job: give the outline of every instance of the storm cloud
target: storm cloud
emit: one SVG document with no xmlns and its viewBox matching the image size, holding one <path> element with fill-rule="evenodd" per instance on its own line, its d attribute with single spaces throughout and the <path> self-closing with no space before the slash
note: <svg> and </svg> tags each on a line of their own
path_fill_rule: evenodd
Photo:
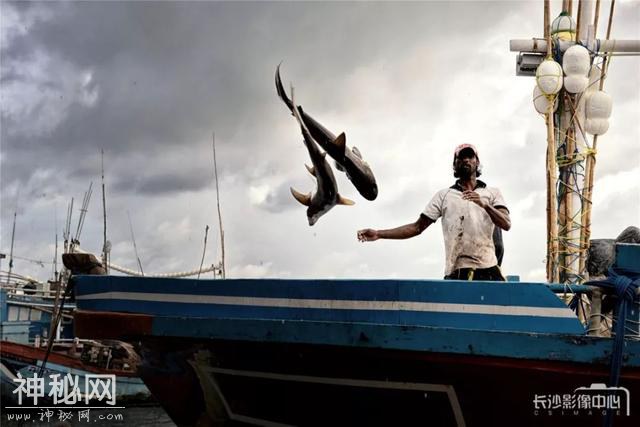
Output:
<svg viewBox="0 0 640 427">
<path fill-rule="evenodd" d="M 287 277 L 440 277 L 443 271 L 439 224 L 417 240 L 360 245 L 355 238 L 356 229 L 368 226 L 386 228 L 414 221 L 436 190 L 451 185 L 451 152 L 458 143 L 472 142 L 479 148 L 487 183 L 501 188 L 512 211 L 514 228 L 505 235 L 507 272 L 541 280 L 544 252 L 544 124 L 531 105 L 532 78 L 514 76 L 515 54 L 508 51 L 508 39 L 541 36 L 543 10 L 539 2 L 131 2 L 2 2 L 0 77 L 2 104 L 0 137 L 2 252 L 7 252 L 14 210 L 18 212 L 16 254 L 51 261 L 55 235 L 60 233 L 71 197 L 77 207 L 90 182 L 95 186 L 82 240 L 84 248 L 98 252 L 102 245 L 102 209 L 100 203 L 101 149 L 104 153 L 109 237 L 114 261 L 135 268 L 126 212 L 130 211 L 145 270 L 159 272 L 194 268 L 200 261 L 205 225 L 217 236 L 212 137 L 214 131 L 230 274 Z M 605 87 L 615 100 L 610 132 L 600 139 L 592 236 L 609 238 L 640 219 L 639 185 L 628 178 L 640 173 L 640 130 L 635 123 L 640 112 L 638 58 L 614 57 Z M 342 195 L 356 200 L 356 207 L 338 207 L 310 229 L 303 208 L 289 194 L 290 185 L 306 193 L 314 186 L 302 164 L 309 162 L 297 124 L 275 93 L 274 72 L 281 61 L 284 84 L 294 83 L 297 100 L 308 112 L 336 133 L 346 131 L 348 144 L 357 146 L 376 174 L 381 194 L 373 204 L 359 197 L 342 173 L 336 173 Z M 639 38 L 640 3 L 618 2 L 613 35 L 619 39 Z M 50 272 L 25 262 L 23 271 L 45 278 Z M 210 239 L 208 262 L 219 257 L 218 241 Z"/>
</svg>

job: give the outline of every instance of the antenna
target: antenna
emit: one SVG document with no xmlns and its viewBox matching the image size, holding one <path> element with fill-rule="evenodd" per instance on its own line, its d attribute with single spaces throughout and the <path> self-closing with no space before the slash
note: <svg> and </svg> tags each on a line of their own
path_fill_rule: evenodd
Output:
<svg viewBox="0 0 640 427">
<path fill-rule="evenodd" d="M 219 221 L 220 237 L 221 243 L 221 266 L 222 278 L 225 279 L 226 277 L 225 262 L 225 255 L 224 234 L 222 222 L 221 210 L 220 205 L 219 190 L 217 168 L 216 154 L 215 143 L 215 132 L 212 133 L 213 149 L 214 172 L 216 188 L 217 210 L 218 217 Z"/>
</svg>

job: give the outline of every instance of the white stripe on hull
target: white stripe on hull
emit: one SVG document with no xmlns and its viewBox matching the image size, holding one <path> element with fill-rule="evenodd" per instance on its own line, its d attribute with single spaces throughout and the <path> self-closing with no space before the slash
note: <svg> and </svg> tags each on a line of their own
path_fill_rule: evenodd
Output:
<svg viewBox="0 0 640 427">
<path fill-rule="evenodd" d="M 273 308 L 322 309 L 347 310 L 407 311 L 471 314 L 565 318 L 575 318 L 575 314 L 569 309 L 565 308 L 491 305 L 402 301 L 343 300 L 319 299 L 301 299 L 231 296 L 209 295 L 147 293 L 131 292 L 105 292 L 77 296 L 76 300 L 124 300 L 192 304 L 209 304 L 266 307 Z"/>
</svg>

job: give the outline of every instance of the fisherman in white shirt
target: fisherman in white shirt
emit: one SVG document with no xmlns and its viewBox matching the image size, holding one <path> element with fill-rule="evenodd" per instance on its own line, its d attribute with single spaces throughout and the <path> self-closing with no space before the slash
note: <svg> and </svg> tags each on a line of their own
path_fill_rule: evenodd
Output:
<svg viewBox="0 0 640 427">
<path fill-rule="evenodd" d="M 385 230 L 365 229 L 357 231 L 357 237 L 361 242 L 374 241 L 380 239 L 405 239 L 417 236 L 438 219 L 442 217 L 442 227 L 445 245 L 446 258 L 445 279 L 468 280 L 492 280 L 505 281 L 500 269 L 493 235 L 501 236 L 497 228 L 508 231 L 511 226 L 509 211 L 500 191 L 496 188 L 489 187 L 477 178 L 481 173 L 480 161 L 476 148 L 470 144 L 462 144 L 455 149 L 453 163 L 454 177 L 458 178 L 454 185 L 436 193 L 426 207 L 416 222 Z M 500 263 L 502 257 L 499 253 Z"/>
</svg>

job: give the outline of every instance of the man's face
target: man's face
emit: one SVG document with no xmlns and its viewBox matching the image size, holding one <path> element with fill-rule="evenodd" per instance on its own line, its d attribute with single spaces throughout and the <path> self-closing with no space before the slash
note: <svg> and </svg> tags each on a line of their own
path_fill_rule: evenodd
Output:
<svg viewBox="0 0 640 427">
<path fill-rule="evenodd" d="M 478 160 L 475 154 L 472 149 L 464 148 L 458 155 L 455 161 L 454 165 L 454 169 L 458 177 L 462 178 L 467 179 L 475 175 L 477 171 L 478 165 Z"/>
</svg>

